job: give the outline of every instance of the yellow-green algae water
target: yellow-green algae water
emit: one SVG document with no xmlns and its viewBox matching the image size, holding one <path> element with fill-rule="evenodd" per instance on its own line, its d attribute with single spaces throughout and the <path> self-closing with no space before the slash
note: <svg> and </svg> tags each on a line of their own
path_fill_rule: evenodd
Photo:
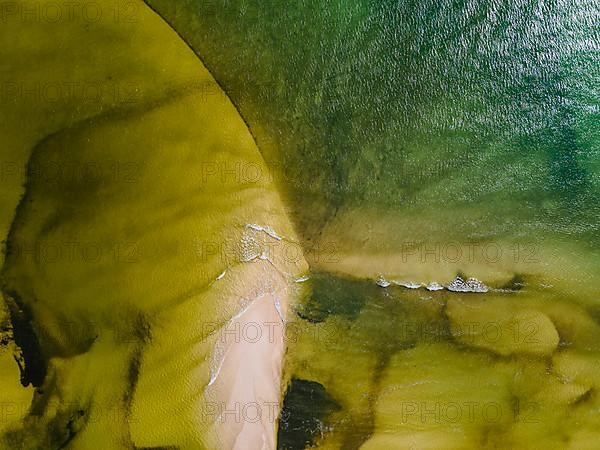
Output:
<svg viewBox="0 0 600 450">
<path fill-rule="evenodd" d="M 291 289 L 277 446 L 284 449 L 323 448 L 352 449 L 599 448 L 599 311 L 598 156 L 599 10 L 595 2 L 328 2 L 154 1 L 147 2 L 100 2 L 101 18 L 78 15 L 49 21 L 47 2 L 16 2 L 16 13 L 5 7 L 0 31 L 5 47 L 2 65 L 2 229 L 7 238 L 2 287 L 7 306 L 2 315 L 2 441 L 4 448 L 234 448 L 213 420 L 204 420 L 196 402 L 212 379 L 211 363 L 216 338 L 204 328 L 224 325 L 240 309 L 239 301 L 273 273 L 267 264 L 238 264 L 247 223 L 267 225 L 289 239 L 274 264 Z M 477 278 L 489 288 L 486 293 L 434 290 L 433 282 L 447 287 L 456 276 Z M 39 22 L 21 11 L 40 5 Z M 65 83 L 79 83 L 80 88 L 67 96 Z M 46 172 L 58 166 L 62 175 L 55 179 Z"/>
<path fill-rule="evenodd" d="M 103 2 L 104 15 L 99 20 L 23 21 L 19 14 L 1 26 L 3 43 L 16 39 L 2 68 L 7 89 L 23 85 L 34 93 L 7 91 L 2 107 L 7 190 L 3 190 L 6 248 L 3 271 L 3 293 L 11 323 L 7 325 L 3 308 L 3 345 L 2 440 L 3 448 L 231 448 L 232 444 L 219 427 L 241 428 L 244 422 L 220 423 L 203 406 L 219 404 L 223 392 L 237 384 L 221 381 L 236 375 L 236 370 L 220 370 L 213 357 L 219 345 L 216 331 L 245 308 L 244 302 L 283 286 L 293 297 L 291 280 L 305 272 L 304 260 L 287 261 L 274 254 L 271 262 L 244 260 L 266 234 L 248 227 L 253 224 L 268 224 L 289 241 L 297 240 L 277 192 L 269 181 L 242 184 L 234 180 L 206 179 L 200 174 L 205 161 L 231 161 L 263 167 L 263 160 L 241 117 L 225 95 L 207 98 L 204 89 L 220 92 L 217 84 L 195 55 L 166 23 L 142 3 L 136 3 L 135 21 L 122 21 L 108 14 L 111 3 Z M 250 390 L 269 400 L 280 381 L 273 379 Z M 58 95 L 50 83 L 73 86 L 73 95 Z M 266 433 L 266 438 L 275 439 L 274 419 Z M 37 2 L 25 2 L 19 6 L 33 8 Z M 249 358 L 260 346 L 249 347 Z M 244 238 L 252 239 L 245 249 Z"/>
<path fill-rule="evenodd" d="M 382 289 L 369 283 L 319 274 L 314 281 L 314 290 L 291 333 L 290 367 L 298 379 L 318 382 L 328 392 L 317 397 L 324 403 L 315 407 L 302 405 L 309 395 L 289 406 L 290 412 L 280 430 L 284 448 L 304 448 L 294 439 L 305 439 L 319 448 L 524 448 L 597 448 L 598 399 L 594 393 L 598 382 L 598 339 L 600 328 L 591 311 L 579 305 L 578 299 L 554 292 L 527 288 L 511 291 L 480 294 L 442 291 L 432 292 L 394 287 Z M 294 412 L 303 413 L 310 426 L 294 417 Z"/>
</svg>

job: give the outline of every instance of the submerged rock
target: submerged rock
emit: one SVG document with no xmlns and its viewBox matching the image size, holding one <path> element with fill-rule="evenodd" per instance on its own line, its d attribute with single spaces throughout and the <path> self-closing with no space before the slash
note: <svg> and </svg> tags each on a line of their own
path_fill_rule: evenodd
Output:
<svg viewBox="0 0 600 450">
<path fill-rule="evenodd" d="M 383 276 L 381 276 L 377 279 L 376 284 L 379 286 L 383 288 L 386 288 L 390 286 L 391 284 L 390 282 L 386 280 Z"/>
<path fill-rule="evenodd" d="M 307 446 L 313 446 L 324 429 L 332 413 L 339 411 L 342 407 L 331 395 L 322 384 L 315 381 L 293 378 L 284 398 L 283 409 L 279 423 L 278 442 L 278 448 L 285 450 L 302 450 Z"/>
<path fill-rule="evenodd" d="M 484 293 L 489 291 L 489 288 L 483 283 L 475 278 L 469 278 L 465 281 L 462 277 L 457 275 L 455 278 L 447 287 L 448 290 L 454 292 L 469 292 Z"/>
<path fill-rule="evenodd" d="M 430 282 L 426 287 L 427 290 L 432 291 L 436 291 L 443 290 L 444 288 L 443 286 L 436 282 Z"/>
<path fill-rule="evenodd" d="M 409 282 L 396 282 L 397 285 L 404 287 L 408 289 L 418 289 L 423 286 L 419 283 Z"/>
</svg>

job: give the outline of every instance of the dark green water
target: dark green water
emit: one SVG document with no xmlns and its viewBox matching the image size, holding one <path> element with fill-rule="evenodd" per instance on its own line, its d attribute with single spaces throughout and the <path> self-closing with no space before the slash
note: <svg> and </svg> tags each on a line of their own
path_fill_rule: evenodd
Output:
<svg viewBox="0 0 600 450">
<path fill-rule="evenodd" d="M 19 102 L 6 110 L 5 148 L 25 161 L 32 145 L 38 158 L 114 159 L 143 168 L 138 184 L 121 186 L 113 179 L 85 186 L 70 182 L 52 187 L 30 175 L 6 188 L 17 202 L 22 180 L 28 190 L 13 222 L 12 207 L 3 222 L 11 228 L 2 285 L 11 307 L 11 327 L 1 310 L 2 346 L 16 340 L 23 381 L 39 387 L 35 401 L 43 406 L 57 393 L 65 410 L 59 415 L 27 414 L 24 426 L 6 433 L 7 448 L 66 447 L 78 432 L 72 448 L 144 448 L 162 444 L 196 449 L 208 434 L 193 408 L 180 409 L 203 391 L 209 378 L 187 378 L 201 364 L 208 376 L 212 345 L 196 353 L 198 318 L 227 320 L 239 297 L 215 289 L 183 309 L 171 308 L 148 321 L 146 313 L 174 299 L 183 301 L 226 275 L 218 260 L 213 267 L 192 250 L 198 239 L 261 218 L 288 237 L 288 214 L 301 238 L 301 250 L 311 264 L 305 299 L 292 298 L 284 375 L 289 378 L 279 423 L 278 448 L 372 449 L 596 449 L 600 440 L 600 310 L 597 303 L 600 286 L 600 116 L 600 9 L 596 1 L 423 2 L 147 0 L 198 55 L 238 109 L 258 144 L 256 149 L 240 118 L 173 32 L 157 16 L 149 13 L 129 29 L 105 16 L 102 23 L 56 27 L 50 22 L 8 23 L 4 37 L 26 27 L 0 71 L 8 78 L 79 75 L 82 80 L 145 80 L 140 86 L 141 107 L 123 109 L 110 102 L 90 106 Z M 125 268 L 112 258 L 96 266 L 21 259 L 16 244 L 29 238 L 102 241 L 104 248 L 141 239 L 139 264 Z M 498 244 L 508 257 L 516 244 L 535 250 L 510 260 L 427 258 L 418 265 L 404 262 L 405 244 L 451 244 Z M 225 162 L 275 166 L 277 191 L 267 181 L 259 193 L 242 179 L 202 180 L 200 171 L 217 156 Z M 484 294 L 377 286 L 375 279 L 384 274 L 391 281 L 448 284 L 456 274 L 477 277 L 493 289 Z M 54 342 L 34 341 L 45 328 L 62 318 L 103 324 L 104 336 L 61 336 Z M 99 422 L 87 422 L 93 399 L 111 404 L 116 397 L 128 411 L 142 412 L 142 422 L 122 423 L 106 415 Z M 139 333 L 133 342 L 112 341 L 111 332 L 133 319 Z M 7 382 L 2 395 L 26 405 L 31 400 Z M 249 272 L 231 283 L 248 290 L 259 275 Z M 29 70 L 31 54 L 42 55 L 39 73 Z M 240 186 L 252 193 L 242 200 Z M 47 365 L 58 375 L 48 378 Z"/>
<path fill-rule="evenodd" d="M 598 250 L 599 137 L 598 132 L 600 11 L 593 0 L 560 1 L 421 1 L 383 2 L 303 1 L 298 2 L 196 1 L 171 2 L 152 0 L 148 3 L 157 8 L 204 60 L 246 118 L 266 159 L 298 169 L 281 183 L 294 201 L 299 229 L 310 239 L 336 210 L 370 205 L 383 213 L 390 211 L 425 217 L 433 215 L 444 219 L 437 227 L 440 233 L 467 236 L 517 234 L 537 239 L 549 234 Z M 315 201 L 327 204 L 315 218 Z"/>
<path fill-rule="evenodd" d="M 294 380 L 288 392 L 279 436 L 281 449 L 318 445 L 322 448 L 593 448 L 598 437 L 585 430 L 596 420 L 596 394 L 571 384 L 578 377 L 563 364 L 581 350 L 589 361 L 597 361 L 597 293 L 600 265 L 600 112 L 600 8 L 594 0 L 556 1 L 378 1 L 218 2 L 149 0 L 193 48 L 227 92 L 245 118 L 265 159 L 289 169 L 278 178 L 294 221 L 308 248 L 335 222 L 327 236 L 349 241 L 348 251 L 398 251 L 403 242 L 521 242 L 548 249 L 554 256 L 523 275 L 574 280 L 565 290 L 527 287 L 524 292 L 493 293 L 486 297 L 377 288 L 373 283 L 321 274 L 313 279 L 313 294 L 299 310 L 297 321 L 307 328 L 322 326 L 335 340 L 305 338 L 289 352 Z M 511 324 L 535 329 L 535 345 L 553 341 L 559 350 L 532 350 L 533 341 L 513 339 L 503 344 L 466 342 L 455 326 L 470 318 L 480 324 Z M 427 415 L 428 408 L 444 407 L 454 402 L 501 405 L 502 421 L 480 415 L 454 422 Z M 369 220 L 349 219 L 366 211 L 386 223 L 376 240 L 363 236 Z M 406 405 L 424 408 L 426 417 L 404 417 Z M 524 267 L 512 267 L 517 280 Z M 578 379 L 585 386 L 597 383 Z"/>
<path fill-rule="evenodd" d="M 320 274 L 313 281 L 313 296 L 298 310 L 298 322 L 307 328 L 324 326 L 337 340 L 306 339 L 292 349 L 290 367 L 296 380 L 289 389 L 280 430 L 280 448 L 299 448 L 314 444 L 327 448 L 563 448 L 594 448 L 585 430 L 595 419 L 596 395 L 569 385 L 557 359 L 583 346 L 590 360 L 597 360 L 597 347 L 587 340 L 598 332 L 594 316 L 600 267 L 600 112 L 600 9 L 595 1 L 378 1 L 218 2 L 149 0 L 203 60 L 244 116 L 265 159 L 291 168 L 278 179 L 294 221 L 308 248 L 330 227 L 329 238 L 350 239 L 349 251 L 397 251 L 406 240 L 429 243 L 450 241 L 524 243 L 547 249 L 554 257 L 534 266 L 512 268 L 516 279 L 533 275 L 555 279 L 574 277 L 564 292 L 534 289 L 485 297 L 499 312 L 493 323 L 502 323 L 503 310 L 518 327 L 532 325 L 542 342 L 544 323 L 530 311 L 550 316 L 558 330 L 559 350 L 552 359 L 544 350 L 502 350 L 494 345 L 472 345 L 452 331 L 452 321 L 466 320 L 464 311 L 448 313 L 448 302 L 473 302 L 471 295 L 381 290 L 371 282 Z M 461 401 L 500 404 L 505 417 L 499 422 L 480 417 L 456 422 L 403 416 L 407 403 L 430 409 Z M 366 219 L 348 219 L 366 211 L 387 224 L 376 239 L 363 239 Z M 560 323 L 579 302 L 587 305 L 584 314 Z M 473 318 L 484 323 L 485 305 Z M 526 421 L 528 407 L 535 408 L 533 421 Z M 583 283 L 592 287 L 581 294 Z"/>
</svg>

